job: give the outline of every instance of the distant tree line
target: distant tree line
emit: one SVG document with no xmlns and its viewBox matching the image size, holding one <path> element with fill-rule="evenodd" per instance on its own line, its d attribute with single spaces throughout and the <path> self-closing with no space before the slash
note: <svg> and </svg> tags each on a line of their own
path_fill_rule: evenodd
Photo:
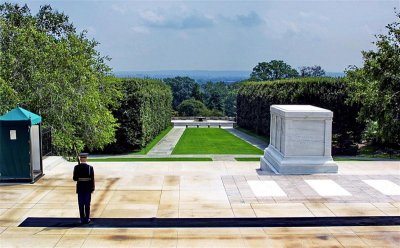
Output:
<svg viewBox="0 0 400 248">
<path fill-rule="evenodd" d="M 311 66 L 304 66 L 300 67 L 298 71 L 287 64 L 281 60 L 272 60 L 269 62 L 261 62 L 253 68 L 249 81 L 263 81 L 283 79 L 293 78 L 300 77 L 320 77 L 325 75 L 325 71 L 323 70 L 321 66 L 317 65 Z"/>
<path fill-rule="evenodd" d="M 225 116 L 236 117 L 236 101 L 239 88 L 243 82 L 230 83 L 220 82 L 215 83 L 209 82 L 202 84 L 197 83 L 194 79 L 187 77 L 164 78 L 165 83 L 170 86 L 173 96 L 173 107 L 176 116 Z M 319 77 L 325 75 L 325 71 L 319 65 L 311 66 L 304 66 L 299 68 L 300 73 L 284 62 L 279 60 L 271 60 L 273 61 L 259 63 L 253 70 L 248 81 L 262 81 L 298 77 Z"/>
<path fill-rule="evenodd" d="M 173 108 L 175 111 L 175 115 L 180 116 L 236 116 L 236 97 L 239 85 L 240 84 L 230 84 L 222 82 L 215 83 L 209 82 L 200 85 L 192 79 L 188 77 L 177 77 L 173 78 L 168 78 L 163 81 L 171 88 L 173 96 Z"/>
</svg>

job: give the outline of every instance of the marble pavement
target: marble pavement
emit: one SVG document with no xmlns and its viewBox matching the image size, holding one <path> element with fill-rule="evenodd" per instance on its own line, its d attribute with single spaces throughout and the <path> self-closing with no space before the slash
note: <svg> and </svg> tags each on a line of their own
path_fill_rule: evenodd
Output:
<svg viewBox="0 0 400 248">
<path fill-rule="evenodd" d="M 339 173 L 331 175 L 281 176 L 258 170 L 260 162 L 215 161 L 217 162 L 158 162 L 94 163 L 96 179 L 96 189 L 92 201 L 92 214 L 93 218 L 173 217 L 177 218 L 192 217 L 289 217 L 325 216 L 359 216 L 372 215 L 377 216 L 400 215 L 400 161 L 338 162 Z M 0 184 L 0 247 L 213 247 L 400 247 L 400 226 L 359 227 L 257 228 L 80 228 L 17 227 L 26 217 L 78 217 L 75 189 L 75 184 L 72 180 L 73 163 L 62 162 L 45 168 L 46 175 L 35 184 Z"/>
</svg>

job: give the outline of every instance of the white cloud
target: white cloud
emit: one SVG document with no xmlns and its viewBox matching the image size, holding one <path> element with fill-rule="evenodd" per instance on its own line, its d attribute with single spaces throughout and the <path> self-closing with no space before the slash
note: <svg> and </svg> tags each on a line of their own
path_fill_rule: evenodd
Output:
<svg viewBox="0 0 400 248">
<path fill-rule="evenodd" d="M 299 14 L 301 17 L 306 18 L 310 17 L 311 15 L 311 13 L 303 11 L 300 11 Z"/>
<path fill-rule="evenodd" d="M 254 11 L 250 11 L 248 14 L 244 15 L 236 15 L 234 19 L 234 22 L 246 27 L 249 27 L 258 26 L 266 22 Z"/>
<path fill-rule="evenodd" d="M 136 33 L 145 34 L 150 33 L 149 29 L 143 26 L 135 26 L 131 28 L 132 31 Z"/>
<path fill-rule="evenodd" d="M 143 26 L 155 28 L 178 29 L 189 29 L 206 28 L 210 27 L 214 25 L 214 21 L 212 17 L 196 11 L 188 11 L 184 8 L 179 8 L 174 11 L 167 12 L 164 10 L 156 10 L 158 11 L 150 10 L 144 11 L 140 13 L 141 22 Z"/>
<path fill-rule="evenodd" d="M 124 6 L 116 4 L 112 4 L 111 7 L 112 10 L 121 14 L 125 14 L 126 10 L 127 10 L 126 6 Z"/>
<path fill-rule="evenodd" d="M 160 13 L 158 13 L 154 11 L 150 10 L 147 10 L 140 13 L 140 16 L 144 22 L 153 24 L 154 25 L 162 25 L 165 21 L 166 18 Z"/>
<path fill-rule="evenodd" d="M 297 22 L 293 21 L 285 20 L 279 19 L 281 20 L 272 19 L 271 20 L 267 22 L 267 27 L 265 31 L 266 35 L 269 37 L 277 39 L 281 39 L 285 37 L 290 36 L 292 37 L 307 31 L 303 30 L 301 26 Z"/>
</svg>

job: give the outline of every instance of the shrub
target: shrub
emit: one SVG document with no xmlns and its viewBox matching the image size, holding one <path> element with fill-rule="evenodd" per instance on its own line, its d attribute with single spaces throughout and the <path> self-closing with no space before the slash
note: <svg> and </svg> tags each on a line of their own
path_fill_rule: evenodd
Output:
<svg viewBox="0 0 400 248">
<path fill-rule="evenodd" d="M 180 116 L 203 116 L 207 115 L 209 110 L 207 108 L 202 102 L 192 98 L 190 99 L 185 100 L 180 104 L 179 104 L 177 108 Z"/>
<path fill-rule="evenodd" d="M 270 106 L 273 104 L 308 104 L 331 110 L 334 114 L 333 123 L 333 139 L 334 147 L 333 152 L 337 154 L 350 153 L 354 153 L 355 142 L 359 141 L 363 127 L 356 120 L 359 109 L 359 105 L 346 103 L 349 93 L 349 87 L 343 79 L 335 78 L 319 77 L 317 78 L 303 78 L 261 82 L 247 82 L 243 84 L 239 91 L 237 101 L 237 124 L 242 127 L 255 132 L 261 135 L 269 135 L 270 125 Z"/>
<path fill-rule="evenodd" d="M 124 97 L 118 110 L 114 111 L 114 115 L 118 120 L 120 127 L 117 131 L 117 142 L 107 149 L 108 152 L 122 152 L 138 150 L 144 147 L 162 131 L 171 124 L 172 106 L 172 94 L 170 88 L 160 80 L 141 79 L 132 78 L 121 81 L 124 93 Z"/>
</svg>

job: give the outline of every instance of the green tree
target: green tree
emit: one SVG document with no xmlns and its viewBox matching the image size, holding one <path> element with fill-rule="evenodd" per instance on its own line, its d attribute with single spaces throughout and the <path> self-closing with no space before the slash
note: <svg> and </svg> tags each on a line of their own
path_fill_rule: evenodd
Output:
<svg viewBox="0 0 400 248">
<path fill-rule="evenodd" d="M 361 104 L 361 110 L 359 113 L 359 119 L 367 124 L 367 133 L 369 133 L 369 137 L 373 137 L 373 141 L 383 144 L 395 144 L 400 145 L 400 14 L 396 13 L 397 21 L 386 26 L 388 33 L 377 36 L 376 47 L 376 51 L 363 51 L 364 66 L 361 68 L 352 67 L 347 72 L 347 77 L 353 88 L 352 101 Z"/>
<path fill-rule="evenodd" d="M 300 76 L 303 77 L 320 77 L 325 75 L 325 70 L 323 70 L 321 66 L 317 65 L 313 65 L 315 66 L 303 66 L 299 68 L 300 70 Z"/>
<path fill-rule="evenodd" d="M 177 108 L 178 111 L 180 116 L 207 116 L 209 115 L 209 111 L 205 105 L 200 101 L 197 100 L 193 98 L 189 98 L 191 99 L 184 100 Z"/>
<path fill-rule="evenodd" d="M 168 78 L 164 79 L 165 83 L 170 86 L 173 94 L 173 107 L 176 111 L 178 105 L 183 101 L 189 99 L 189 98 L 193 98 L 197 100 L 201 100 L 200 86 L 192 78 L 186 77 L 177 77 L 173 78 Z"/>
<path fill-rule="evenodd" d="M 254 67 L 252 72 L 250 76 L 250 80 L 255 81 L 277 80 L 278 79 L 291 78 L 298 77 L 299 73 L 289 65 L 284 62 L 285 61 L 279 60 L 272 60 L 269 62 L 264 62 L 258 63 L 258 65 Z"/>
<path fill-rule="evenodd" d="M 239 89 L 241 84 L 239 83 L 235 83 L 227 86 L 227 95 L 225 99 L 224 106 L 224 113 L 226 116 L 235 117 L 237 113 L 237 97 Z"/>
<path fill-rule="evenodd" d="M 18 101 L 30 110 L 43 116 L 44 125 L 53 129 L 53 143 L 60 153 L 69 156 L 81 150 L 85 147 L 89 149 L 100 149 L 109 143 L 115 141 L 114 134 L 118 125 L 110 110 L 118 106 L 118 100 L 121 95 L 116 81 L 109 78 L 110 68 L 106 65 L 107 57 L 103 57 L 96 51 L 97 41 L 87 39 L 85 32 L 77 33 L 65 15 L 51 10 L 49 6 L 42 6 L 37 16 L 32 16 L 28 7 L 9 4 L 0 4 L 0 49 L 1 53 L 0 62 L 0 76 L 15 93 L 19 97 Z M 2 91 L 0 98 L 4 99 Z"/>
<path fill-rule="evenodd" d="M 210 109 L 216 110 L 220 112 L 224 112 L 224 108 L 225 100 L 227 96 L 228 93 L 226 84 L 223 82 L 211 83 L 213 82 L 206 82 L 208 83 L 202 85 L 202 88 L 204 97 L 203 97 L 205 105 Z"/>
<path fill-rule="evenodd" d="M 24 6 L 20 6 L 17 4 L 5 3 L 0 5 L 0 13 L 2 18 L 0 19 L 5 20 L 7 20 L 7 23 L 13 26 L 18 27 L 23 27 L 27 25 L 31 25 L 32 18 L 29 7 L 25 4 Z"/>
<path fill-rule="evenodd" d="M 69 17 L 63 13 L 59 13 L 58 11 L 52 9 L 51 5 L 46 5 L 41 7 L 36 17 L 36 25 L 38 29 L 43 31 L 50 35 L 54 36 L 59 38 L 64 37 L 70 33 L 75 33 L 76 31 L 73 25 L 69 21 Z"/>
<path fill-rule="evenodd" d="M 18 102 L 18 98 L 16 93 L 4 80 L 0 78 L 0 115 L 2 115 L 6 112 L 10 110 L 14 107 L 15 107 Z"/>
<path fill-rule="evenodd" d="M 209 82 L 202 85 L 203 99 L 206 106 L 214 112 L 214 116 L 236 116 L 236 100 L 238 89 L 240 84 L 236 83 L 234 84 L 230 84 L 222 82 L 213 83 Z"/>
</svg>

